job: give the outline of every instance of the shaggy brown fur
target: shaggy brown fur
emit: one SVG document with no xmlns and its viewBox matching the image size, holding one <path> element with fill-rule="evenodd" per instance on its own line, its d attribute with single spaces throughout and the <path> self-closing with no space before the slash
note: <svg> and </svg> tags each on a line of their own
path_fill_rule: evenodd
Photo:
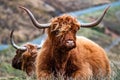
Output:
<svg viewBox="0 0 120 80">
<path fill-rule="evenodd" d="M 12 61 L 12 65 L 14 68 L 22 70 L 26 72 L 28 74 L 26 75 L 32 76 L 30 75 L 34 74 L 35 70 L 35 61 L 37 54 L 37 47 L 35 45 L 31 44 L 25 44 L 25 47 L 27 47 L 27 50 L 24 51 L 17 49 L 16 54 L 13 59 Z"/>
<path fill-rule="evenodd" d="M 68 15 L 62 15 L 51 20 L 52 24 L 48 29 L 48 36 L 41 49 L 39 52 L 39 53 L 36 60 L 36 67 L 37 79 L 40 80 L 44 77 L 48 77 L 52 74 L 57 77 L 57 75 L 58 73 L 62 75 L 67 79 L 69 77 L 80 80 L 80 79 L 87 80 L 91 77 L 98 78 L 96 77 L 102 78 L 100 77 L 105 77 L 110 75 L 110 68 L 109 61 L 104 50 L 98 45 L 90 40 L 86 38 L 82 37 L 76 37 L 76 32 L 79 30 L 80 26 L 79 22 L 74 18 Z"/>
</svg>

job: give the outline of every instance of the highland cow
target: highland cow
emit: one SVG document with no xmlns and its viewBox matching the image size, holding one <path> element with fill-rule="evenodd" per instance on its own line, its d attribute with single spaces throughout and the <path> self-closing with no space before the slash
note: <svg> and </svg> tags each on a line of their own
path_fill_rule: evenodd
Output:
<svg viewBox="0 0 120 80">
<path fill-rule="evenodd" d="M 49 79 L 49 77 L 51 74 L 55 76 L 55 77 L 59 76 L 56 74 L 60 74 L 63 75 L 65 79 L 71 78 L 81 80 L 79 79 L 87 80 L 91 78 L 91 77 L 96 79 L 98 80 L 98 78 L 101 80 L 101 79 L 106 77 L 110 75 L 110 66 L 108 58 L 104 49 L 92 41 L 84 37 L 79 36 L 79 37 L 76 36 L 76 32 L 80 29 L 80 27 L 86 28 L 90 28 L 95 26 L 99 24 L 102 20 L 105 14 L 109 7 L 106 8 L 103 13 L 98 19 L 93 22 L 89 23 L 79 23 L 76 18 L 66 14 L 53 18 L 50 23 L 45 24 L 41 24 L 37 22 L 37 21 L 33 15 L 30 10 L 24 7 L 19 7 L 26 11 L 36 28 L 43 29 L 47 28 L 47 34 L 48 34 L 47 38 L 44 43 L 37 57 L 36 62 L 36 69 L 37 79 L 40 80 L 45 77 L 45 78 Z"/>
<path fill-rule="evenodd" d="M 16 49 L 18 49 L 16 51 L 16 55 L 14 57 L 12 61 L 12 66 L 16 69 L 22 70 L 26 72 L 28 76 L 29 75 L 30 76 L 34 74 L 36 68 L 35 67 L 35 61 L 37 54 L 38 49 L 42 48 L 41 47 L 41 46 L 28 43 L 26 44 L 23 45 L 25 46 L 20 47 L 15 44 L 13 38 L 13 30 L 10 35 L 10 41 L 12 46 Z"/>
</svg>

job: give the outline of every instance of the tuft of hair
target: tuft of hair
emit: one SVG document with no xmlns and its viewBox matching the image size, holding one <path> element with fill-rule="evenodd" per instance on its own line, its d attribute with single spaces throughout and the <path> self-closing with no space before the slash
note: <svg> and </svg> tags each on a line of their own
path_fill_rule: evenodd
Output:
<svg viewBox="0 0 120 80">
<path fill-rule="evenodd" d="M 80 24 L 75 17 L 73 17 L 67 14 L 63 14 L 63 15 L 56 17 L 52 19 L 51 20 L 52 25 L 51 26 L 51 32 L 57 30 L 59 30 L 61 32 L 67 31 L 72 27 L 78 27 L 79 29 L 80 25 Z"/>
</svg>

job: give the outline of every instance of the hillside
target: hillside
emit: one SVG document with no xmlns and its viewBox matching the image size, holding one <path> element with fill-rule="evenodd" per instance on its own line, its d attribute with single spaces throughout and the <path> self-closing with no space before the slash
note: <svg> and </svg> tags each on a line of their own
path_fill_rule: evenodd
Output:
<svg viewBox="0 0 120 80">
<path fill-rule="evenodd" d="M 36 5 L 34 2 L 33 2 L 29 0 L 0 0 L 0 43 L 7 44 L 9 41 L 9 35 L 12 29 L 15 29 L 16 33 L 15 31 L 15 38 L 17 42 L 21 42 L 30 40 L 39 36 L 40 36 L 41 32 L 35 28 L 33 26 L 27 14 L 23 13 L 25 12 L 18 7 L 20 6 L 24 6 L 30 9 L 38 20 L 39 22 L 44 23 L 48 21 L 51 17 L 51 15 L 50 15 L 46 12 L 42 9 L 44 8 L 39 8 L 42 7 L 38 5 L 42 4 L 40 5 L 44 4 L 39 1 Z M 33 33 L 30 35 L 28 34 Z"/>
</svg>

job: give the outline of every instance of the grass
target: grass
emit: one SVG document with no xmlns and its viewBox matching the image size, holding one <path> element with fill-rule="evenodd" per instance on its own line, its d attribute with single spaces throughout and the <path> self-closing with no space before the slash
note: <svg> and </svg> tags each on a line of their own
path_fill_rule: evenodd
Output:
<svg viewBox="0 0 120 80">
<path fill-rule="evenodd" d="M 31 77 L 27 76 L 26 73 L 20 70 L 14 69 L 11 64 L 12 62 L 12 60 L 14 56 L 16 53 L 15 54 L 15 49 L 10 46 L 8 49 L 1 51 L 0 52 L 0 80 L 35 80 L 33 79 L 37 80 L 36 79 L 34 75 Z"/>
</svg>

